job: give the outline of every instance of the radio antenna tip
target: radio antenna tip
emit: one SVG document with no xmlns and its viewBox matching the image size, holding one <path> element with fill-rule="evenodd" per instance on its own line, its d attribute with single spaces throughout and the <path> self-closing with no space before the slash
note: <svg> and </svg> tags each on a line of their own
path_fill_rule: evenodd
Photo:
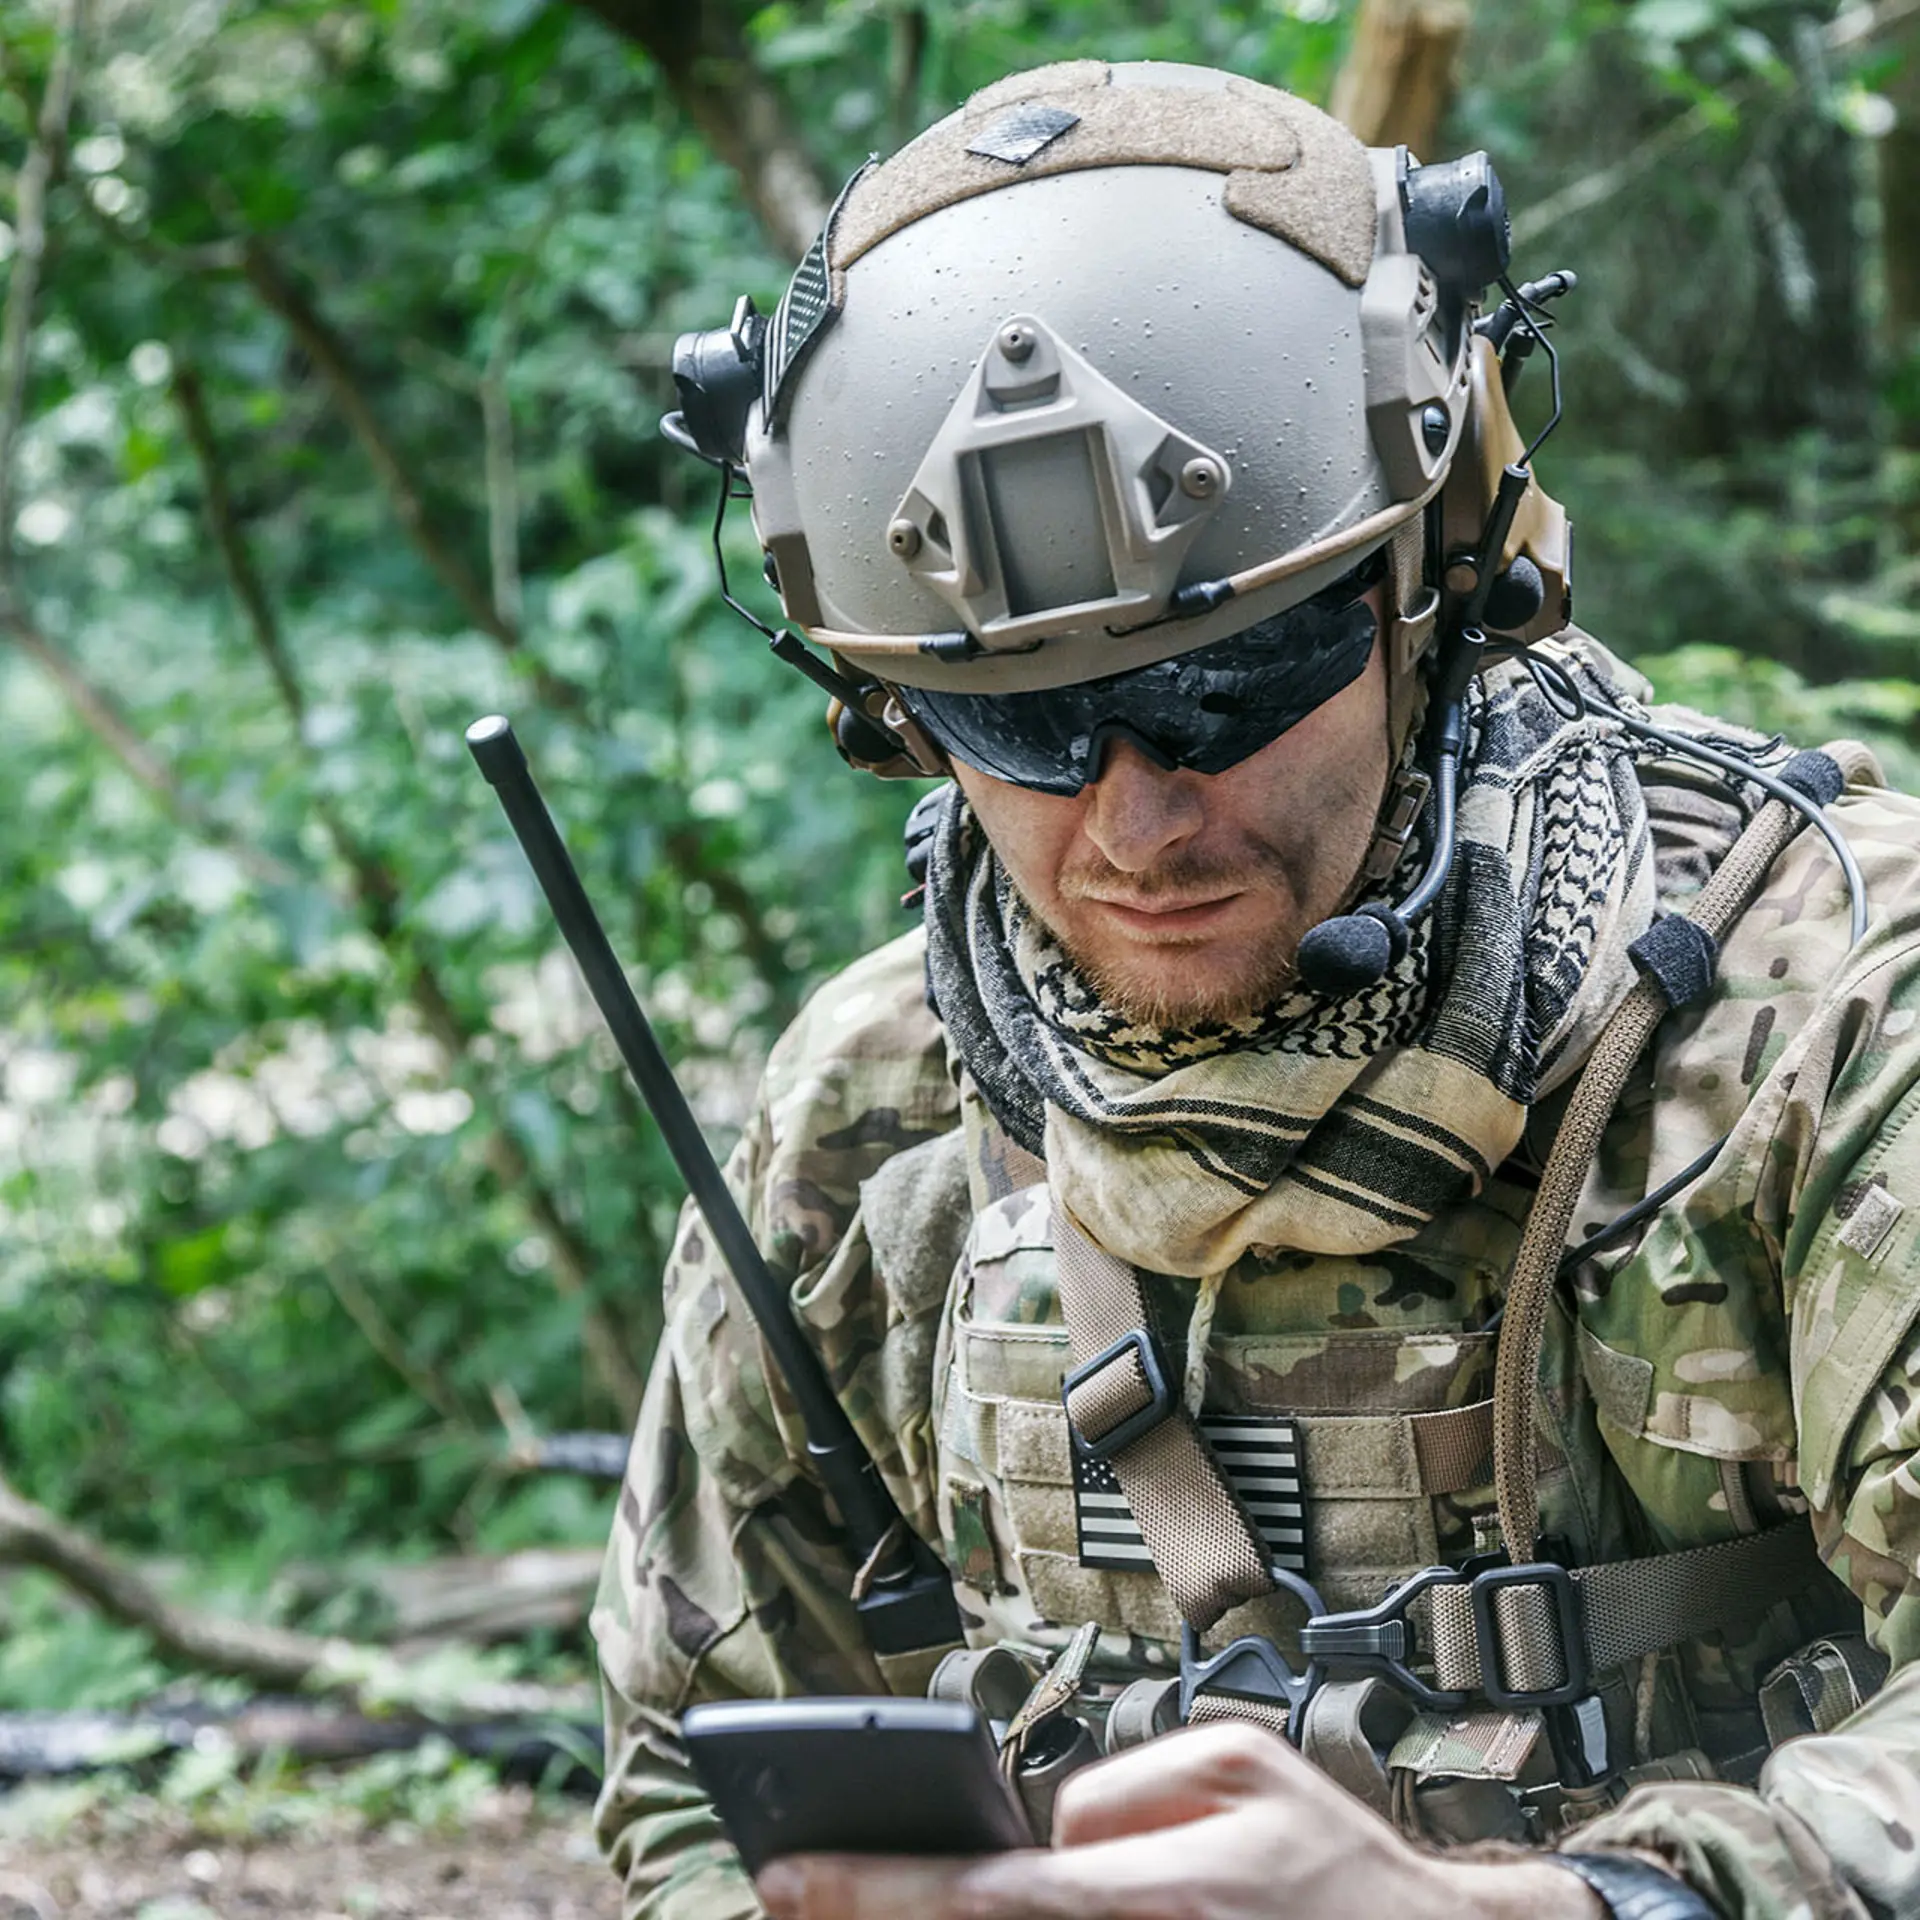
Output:
<svg viewBox="0 0 1920 1920">
<path fill-rule="evenodd" d="M 473 757 L 488 780 L 497 786 L 503 778 L 524 771 L 526 764 L 509 719 L 505 715 L 493 714 L 477 720 L 467 728 L 465 738 Z"/>
</svg>

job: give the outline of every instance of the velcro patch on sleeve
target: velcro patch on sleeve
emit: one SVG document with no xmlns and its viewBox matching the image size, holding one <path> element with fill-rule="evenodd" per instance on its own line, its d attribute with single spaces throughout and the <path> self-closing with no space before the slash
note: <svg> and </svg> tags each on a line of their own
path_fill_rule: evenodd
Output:
<svg viewBox="0 0 1920 1920">
<path fill-rule="evenodd" d="M 1905 1211 L 1905 1204 L 1884 1186 L 1874 1181 L 1859 1190 L 1844 1224 L 1836 1235 L 1836 1243 L 1871 1261 L 1882 1250 L 1895 1225 Z"/>
</svg>

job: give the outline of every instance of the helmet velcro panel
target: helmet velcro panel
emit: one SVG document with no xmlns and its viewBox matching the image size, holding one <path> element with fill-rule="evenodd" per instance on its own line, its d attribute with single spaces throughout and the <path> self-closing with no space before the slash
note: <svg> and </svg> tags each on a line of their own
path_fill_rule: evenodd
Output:
<svg viewBox="0 0 1920 1920">
<path fill-rule="evenodd" d="M 857 183 L 834 225 L 829 259 L 841 271 L 889 235 L 942 208 L 1040 176 L 1125 165 L 1190 167 L 1227 176 L 1223 199 L 1227 212 L 1319 261 L 1352 287 L 1365 281 L 1374 256 L 1377 195 L 1365 150 L 1350 132 L 1310 105 L 1255 82 L 1212 74 L 1195 85 L 1197 70 L 1170 66 L 1162 79 L 1149 67 L 1113 68 L 1080 60 L 1017 75 L 989 87 Z"/>
<path fill-rule="evenodd" d="M 1376 202 L 1374 185 L 1363 147 L 1346 129 L 1322 114 L 1299 114 L 1301 153 L 1293 167 L 1281 171 L 1237 170 L 1229 175 L 1223 197 L 1224 209 L 1236 218 L 1270 234 L 1324 264 L 1349 286 L 1359 287 L 1366 281 L 1375 256 Z"/>
</svg>

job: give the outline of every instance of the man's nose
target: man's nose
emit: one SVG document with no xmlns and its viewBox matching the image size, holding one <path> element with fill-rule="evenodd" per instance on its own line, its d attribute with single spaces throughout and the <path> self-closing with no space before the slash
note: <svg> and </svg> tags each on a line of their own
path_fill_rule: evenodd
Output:
<svg viewBox="0 0 1920 1920">
<path fill-rule="evenodd" d="M 1123 872 L 1145 872 L 1199 831 L 1206 817 L 1197 775 L 1158 766 L 1129 741 L 1111 742 L 1099 778 L 1084 789 L 1086 804 L 1082 830 L 1113 866 Z"/>
</svg>

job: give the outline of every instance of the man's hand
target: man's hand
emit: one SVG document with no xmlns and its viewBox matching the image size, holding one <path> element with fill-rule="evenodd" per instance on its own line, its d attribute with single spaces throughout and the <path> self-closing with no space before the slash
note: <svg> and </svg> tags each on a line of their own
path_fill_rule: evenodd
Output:
<svg viewBox="0 0 1920 1920">
<path fill-rule="evenodd" d="M 1248 1724 L 1223 1723 L 1170 1735 L 1078 1774 L 1064 1788 L 1056 1810 L 1054 1848 L 959 1860 L 840 1855 L 793 1856 L 768 1865 L 757 1886 L 775 1920 L 1282 1920 L 1599 1920 L 1601 1902 L 1576 1876 L 1542 1861 L 1464 1862 L 1422 1853 L 1278 1739 Z"/>
</svg>

